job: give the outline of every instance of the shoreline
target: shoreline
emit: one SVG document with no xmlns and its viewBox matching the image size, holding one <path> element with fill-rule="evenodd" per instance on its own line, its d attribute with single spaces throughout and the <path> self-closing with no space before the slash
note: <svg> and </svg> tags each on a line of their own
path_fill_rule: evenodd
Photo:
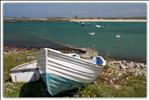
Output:
<svg viewBox="0 0 149 100">
<path fill-rule="evenodd" d="M 135 19 L 70 19 L 70 22 L 147 22 L 147 20 Z"/>
<path fill-rule="evenodd" d="M 28 18 L 4 18 L 4 22 L 55 22 L 59 21 L 70 22 L 147 22 L 147 19 L 145 18 L 53 18 L 49 19 L 45 18 L 46 19 L 39 19 L 41 18 L 35 19 L 37 18 L 34 19 L 30 18 L 32 19 Z"/>
<path fill-rule="evenodd" d="M 22 47 L 10 46 L 6 46 L 5 44 L 3 53 L 10 54 L 16 52 L 14 53 L 18 53 L 28 51 L 36 51 L 41 50 L 39 49 L 44 47 Z M 74 53 L 82 54 L 86 52 L 86 50 L 90 49 L 88 48 L 63 48 L 59 49 L 55 49 L 65 53 L 71 52 Z M 133 62 L 138 63 L 142 63 L 146 64 L 146 60 L 144 60 L 140 59 L 140 61 L 138 58 L 138 60 L 134 58 L 124 58 L 120 57 L 122 58 L 112 57 L 107 57 L 113 60 L 120 61 Z M 103 57 L 106 58 L 107 58 L 105 54 Z"/>
</svg>

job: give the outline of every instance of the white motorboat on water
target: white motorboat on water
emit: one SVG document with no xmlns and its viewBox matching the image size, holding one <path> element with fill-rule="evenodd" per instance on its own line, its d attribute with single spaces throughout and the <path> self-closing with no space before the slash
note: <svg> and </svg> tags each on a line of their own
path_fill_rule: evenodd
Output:
<svg viewBox="0 0 149 100">
<path fill-rule="evenodd" d="M 120 34 L 119 36 L 118 34 L 114 37 L 119 38 L 120 38 Z"/>
<path fill-rule="evenodd" d="M 95 35 L 95 32 L 89 32 L 89 35 Z"/>
<path fill-rule="evenodd" d="M 79 25 L 84 26 L 85 26 L 85 23 L 83 22 Z"/>
<path fill-rule="evenodd" d="M 97 28 L 104 28 L 104 26 L 96 25 L 94 26 Z"/>
</svg>

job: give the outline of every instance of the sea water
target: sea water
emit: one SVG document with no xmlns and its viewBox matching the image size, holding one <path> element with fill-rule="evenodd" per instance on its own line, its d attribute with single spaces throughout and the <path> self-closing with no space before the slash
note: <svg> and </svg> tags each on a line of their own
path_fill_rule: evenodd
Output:
<svg viewBox="0 0 149 100">
<path fill-rule="evenodd" d="M 89 47 L 94 48 L 99 51 L 99 54 L 102 55 L 110 54 L 112 57 L 119 58 L 134 59 L 144 61 L 146 61 L 146 22 L 86 22 L 82 24 L 80 21 L 80 23 L 74 22 L 13 22 L 9 23 L 5 23 L 4 26 L 4 43 L 8 45 L 10 44 L 15 46 L 32 47 L 54 47 L 54 45 L 49 41 L 59 41 L 57 42 L 73 45 L 79 47 Z M 98 25 L 103 27 L 99 28 L 101 27 L 96 27 Z M 90 34 L 93 33 L 95 34 Z"/>
</svg>

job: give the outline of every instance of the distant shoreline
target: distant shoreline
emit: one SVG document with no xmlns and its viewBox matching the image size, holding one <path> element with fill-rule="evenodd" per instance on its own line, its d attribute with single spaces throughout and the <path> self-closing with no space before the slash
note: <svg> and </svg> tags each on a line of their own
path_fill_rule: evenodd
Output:
<svg viewBox="0 0 149 100">
<path fill-rule="evenodd" d="M 145 18 L 19 18 L 9 17 L 5 17 L 4 20 L 4 22 L 46 22 L 57 21 L 61 21 L 76 22 L 147 22 L 147 19 Z"/>
<path fill-rule="evenodd" d="M 147 22 L 147 20 L 143 19 L 71 19 L 70 22 Z"/>
</svg>

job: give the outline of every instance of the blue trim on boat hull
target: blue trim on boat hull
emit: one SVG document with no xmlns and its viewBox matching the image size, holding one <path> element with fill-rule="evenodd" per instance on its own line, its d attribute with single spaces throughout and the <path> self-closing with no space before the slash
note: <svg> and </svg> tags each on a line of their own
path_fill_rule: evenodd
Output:
<svg viewBox="0 0 149 100">
<path fill-rule="evenodd" d="M 75 89 L 76 88 L 82 87 L 83 85 L 83 83 L 82 83 L 68 79 L 62 77 L 51 73 L 47 73 L 45 74 L 41 74 L 41 76 L 45 84 L 48 91 L 52 96 L 55 95 L 56 95 L 62 92 Z"/>
</svg>

